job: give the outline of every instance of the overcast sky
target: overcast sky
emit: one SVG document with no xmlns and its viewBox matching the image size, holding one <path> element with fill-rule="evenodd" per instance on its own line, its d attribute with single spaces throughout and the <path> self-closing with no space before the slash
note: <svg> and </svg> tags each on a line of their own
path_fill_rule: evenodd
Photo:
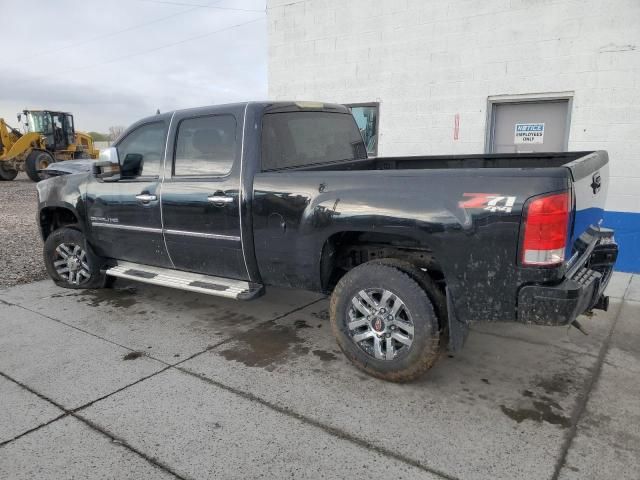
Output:
<svg viewBox="0 0 640 480">
<path fill-rule="evenodd" d="M 267 46 L 265 0 L 0 0 L 2 23 L 2 64 L 0 68 L 0 116 L 16 127 L 16 114 L 25 108 L 69 111 L 73 113 L 78 130 L 106 132 L 111 125 L 127 125 L 145 116 L 178 108 L 267 98 Z"/>
</svg>

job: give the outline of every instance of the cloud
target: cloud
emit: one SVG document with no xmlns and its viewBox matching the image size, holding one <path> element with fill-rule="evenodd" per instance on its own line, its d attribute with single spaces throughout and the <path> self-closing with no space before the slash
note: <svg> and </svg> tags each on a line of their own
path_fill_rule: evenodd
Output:
<svg viewBox="0 0 640 480">
<path fill-rule="evenodd" d="M 0 91 L 9 92 L 13 100 L 20 100 L 25 105 L 35 106 L 45 104 L 53 101 L 58 104 L 73 105 L 83 105 L 88 102 L 95 105 L 114 104 L 138 106 L 145 104 L 140 97 L 132 93 L 126 93 L 110 86 L 98 86 L 79 84 L 57 79 L 35 78 L 20 74 L 20 81 L 16 80 L 18 73 L 9 74 L 0 71 Z"/>
<path fill-rule="evenodd" d="M 2 35 L 10 40 L 5 66 L 0 73 L 0 116 L 15 124 L 15 114 L 25 108 L 44 108 L 74 112 L 78 129 L 106 131 L 110 125 L 127 125 L 160 109 L 164 111 L 195 106 L 265 98 L 267 90 L 267 40 L 265 14 L 254 10 L 264 10 L 264 0 L 217 1 L 200 0 L 192 4 L 251 10 L 245 11 L 186 6 L 191 0 L 179 4 L 129 0 L 96 3 L 65 0 L 53 2 L 37 2 L 37 8 L 28 8 L 29 0 L 3 5 L 3 17 L 11 19 Z M 55 29 L 50 26 L 62 23 L 74 25 L 73 29 Z"/>
</svg>

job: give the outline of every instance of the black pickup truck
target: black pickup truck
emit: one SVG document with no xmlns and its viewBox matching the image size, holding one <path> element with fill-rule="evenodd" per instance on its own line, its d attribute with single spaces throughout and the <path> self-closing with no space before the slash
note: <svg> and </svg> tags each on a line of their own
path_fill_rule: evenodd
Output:
<svg viewBox="0 0 640 480">
<path fill-rule="evenodd" d="M 267 285 L 305 289 L 330 294 L 331 325 L 341 349 L 355 365 L 373 375 L 391 381 L 410 381 L 431 367 L 445 347 L 455 351 L 461 348 L 471 321 L 508 321 L 565 326 L 592 308 L 606 309 L 609 301 L 603 294 L 618 254 L 612 231 L 601 226 L 608 179 L 608 157 L 605 151 L 555 153 L 369 158 L 355 121 L 344 106 L 309 102 L 250 102 L 177 111 L 143 119 L 131 126 L 88 172 L 56 176 L 37 185 L 39 202 L 38 220 L 44 242 L 44 256 L 48 272 L 58 285 L 70 288 L 105 287 L 108 278 L 118 277 L 192 291 L 246 300 L 259 296 Z"/>
</svg>

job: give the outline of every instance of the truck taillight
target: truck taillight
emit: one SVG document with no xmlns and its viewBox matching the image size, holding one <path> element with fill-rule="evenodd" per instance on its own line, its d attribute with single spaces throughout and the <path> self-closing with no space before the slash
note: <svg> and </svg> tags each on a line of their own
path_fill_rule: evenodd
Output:
<svg viewBox="0 0 640 480">
<path fill-rule="evenodd" d="M 521 260 L 523 265 L 542 266 L 548 266 L 563 263 L 567 241 L 571 207 L 570 203 L 571 199 L 569 191 L 561 193 L 548 195 L 528 201 L 524 215 L 524 232 L 521 251 Z"/>
</svg>

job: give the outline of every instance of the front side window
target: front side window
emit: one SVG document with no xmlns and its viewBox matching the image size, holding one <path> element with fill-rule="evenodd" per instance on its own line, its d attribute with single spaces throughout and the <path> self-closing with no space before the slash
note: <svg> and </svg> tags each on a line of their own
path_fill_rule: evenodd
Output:
<svg viewBox="0 0 640 480">
<path fill-rule="evenodd" d="M 225 175 L 230 172 L 234 160 L 236 148 L 236 122 L 233 115 L 215 115 L 186 119 L 181 121 L 178 129 L 173 174 L 177 176 L 216 176 Z"/>
<path fill-rule="evenodd" d="M 379 107 L 377 103 L 373 103 L 371 104 L 352 104 L 347 106 L 351 111 L 360 131 L 366 146 L 368 154 L 373 156 L 377 155 L 378 134 L 379 112 Z"/>
<path fill-rule="evenodd" d="M 48 134 L 52 132 L 52 128 L 50 115 L 48 113 L 40 112 L 29 112 L 27 115 L 27 123 L 29 132 L 36 132 L 44 134 Z"/>
<path fill-rule="evenodd" d="M 138 127 L 121 140 L 117 145 L 118 157 L 121 165 L 128 154 L 137 154 L 142 155 L 142 171 L 141 176 L 159 176 L 164 152 L 166 137 L 166 130 L 164 122 L 156 122 Z"/>
<path fill-rule="evenodd" d="M 340 113 L 316 112 L 291 112 L 285 113 L 266 114 L 263 119 L 262 136 L 262 170 L 271 170 L 366 158 L 362 139 L 354 120 L 351 115 Z"/>
</svg>

